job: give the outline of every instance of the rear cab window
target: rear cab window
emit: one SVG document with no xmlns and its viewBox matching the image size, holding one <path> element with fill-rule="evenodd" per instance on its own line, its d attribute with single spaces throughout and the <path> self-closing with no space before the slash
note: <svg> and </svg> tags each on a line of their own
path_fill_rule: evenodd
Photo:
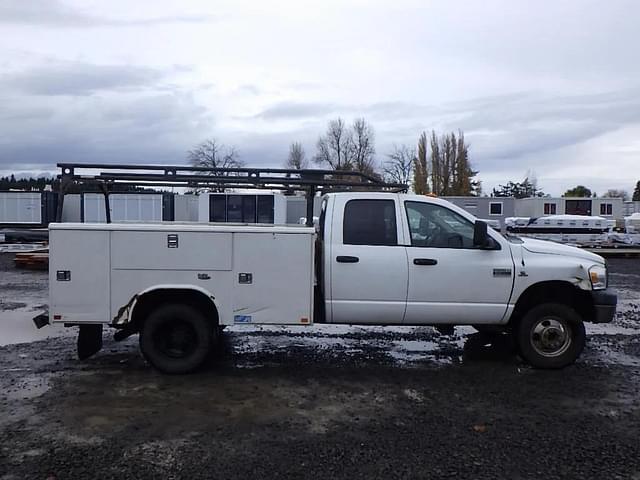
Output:
<svg viewBox="0 0 640 480">
<path fill-rule="evenodd" d="M 343 244 L 356 245 L 398 246 L 398 237 L 396 217 L 396 206 L 394 200 L 355 199 L 347 202 L 344 209 L 343 228 Z"/>
</svg>

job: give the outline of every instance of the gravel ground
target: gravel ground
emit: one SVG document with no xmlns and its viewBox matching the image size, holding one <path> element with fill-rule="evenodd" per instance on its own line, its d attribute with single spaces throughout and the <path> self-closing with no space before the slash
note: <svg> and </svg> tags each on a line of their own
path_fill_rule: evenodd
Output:
<svg viewBox="0 0 640 480">
<path fill-rule="evenodd" d="M 74 338 L 68 336 L 38 340 L 41 331 L 23 325 L 46 301 L 46 273 L 14 271 L 7 256 L 0 255 L 0 337 L 5 345 L 0 348 L 0 479 L 43 478 L 368 478 L 553 478 L 640 479 L 640 260 L 611 260 L 611 281 L 621 294 L 620 312 L 612 325 L 589 327 L 590 339 L 578 364 L 560 371 L 538 371 L 521 363 L 507 339 L 490 339 L 460 327 L 453 336 L 439 336 L 430 328 L 395 327 L 390 329 L 330 326 L 290 328 L 234 328 L 226 333 L 219 352 L 203 372 L 182 377 L 164 376 L 152 370 L 138 354 L 136 337 L 117 344 L 105 336 L 105 349 L 84 363 L 74 359 Z"/>
</svg>

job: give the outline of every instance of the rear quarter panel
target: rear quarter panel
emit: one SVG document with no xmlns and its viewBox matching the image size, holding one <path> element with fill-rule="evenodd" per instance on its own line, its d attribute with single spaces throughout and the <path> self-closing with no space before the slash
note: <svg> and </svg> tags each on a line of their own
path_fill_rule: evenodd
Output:
<svg viewBox="0 0 640 480">
<path fill-rule="evenodd" d="M 54 230 L 50 230 L 50 247 L 49 284 L 50 300 L 49 309 L 52 323 L 100 323 L 110 321 L 110 251 L 109 232 L 97 231 Z M 70 281 L 57 281 L 57 271 L 71 271 Z M 55 315 L 63 315 L 58 320 Z"/>
</svg>

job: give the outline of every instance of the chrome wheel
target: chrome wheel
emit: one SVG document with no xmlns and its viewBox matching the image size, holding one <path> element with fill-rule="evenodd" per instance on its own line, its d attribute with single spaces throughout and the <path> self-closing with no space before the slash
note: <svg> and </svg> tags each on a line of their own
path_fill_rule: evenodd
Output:
<svg viewBox="0 0 640 480">
<path fill-rule="evenodd" d="M 565 353 L 571 345 L 572 341 L 572 332 L 569 324 L 554 318 L 543 318 L 536 323 L 531 330 L 530 339 L 532 346 L 537 353 L 545 357 L 556 357 Z"/>
</svg>

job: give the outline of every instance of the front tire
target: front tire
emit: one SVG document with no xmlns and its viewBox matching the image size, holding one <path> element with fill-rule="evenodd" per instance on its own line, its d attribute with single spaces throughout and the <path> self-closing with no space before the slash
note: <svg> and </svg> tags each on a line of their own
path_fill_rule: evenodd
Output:
<svg viewBox="0 0 640 480">
<path fill-rule="evenodd" d="M 586 339 L 585 327 L 579 314 L 572 308 L 566 305 L 554 303 L 546 303 L 534 307 L 526 313 L 517 326 L 515 334 L 521 356 L 529 363 L 536 368 L 554 369 L 562 368 L 574 363 L 583 350 Z"/>
<path fill-rule="evenodd" d="M 182 304 L 166 304 L 158 307 L 147 317 L 141 330 L 139 342 L 143 355 L 153 367 L 164 373 L 173 374 L 183 374 L 192 372 L 202 365 L 207 358 L 213 347 L 213 329 L 211 324 L 200 311 L 188 305 Z"/>
</svg>

